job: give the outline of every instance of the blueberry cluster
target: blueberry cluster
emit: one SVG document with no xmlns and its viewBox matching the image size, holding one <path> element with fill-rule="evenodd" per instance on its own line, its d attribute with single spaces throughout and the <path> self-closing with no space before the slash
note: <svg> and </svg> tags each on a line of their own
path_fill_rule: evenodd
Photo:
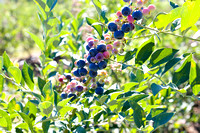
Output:
<svg viewBox="0 0 200 133">
<path fill-rule="evenodd" d="M 72 102 L 77 96 L 76 94 L 82 93 L 83 91 L 88 89 L 88 87 L 95 89 L 95 94 L 102 95 L 104 91 L 104 84 L 108 85 L 110 83 L 107 79 L 107 72 L 104 70 L 107 66 L 108 59 L 110 58 L 110 55 L 115 55 L 119 53 L 123 53 L 125 44 L 124 38 L 125 33 L 132 31 L 135 27 L 133 22 L 142 19 L 143 15 L 148 15 L 151 11 L 155 10 L 155 5 L 149 5 L 148 8 L 143 7 L 146 1 L 138 0 L 132 0 L 130 3 L 130 0 L 124 0 L 124 2 L 128 2 L 129 6 L 122 7 L 122 10 L 116 13 L 117 19 L 113 22 L 108 23 L 108 30 L 112 32 L 112 35 L 108 34 L 104 34 L 104 40 L 99 40 L 92 37 L 88 37 L 86 41 L 86 49 L 88 52 L 84 56 L 84 60 L 82 59 L 75 62 L 76 68 L 73 69 L 72 73 L 75 77 L 72 79 L 71 75 L 60 75 L 58 81 L 63 85 L 67 79 L 67 83 L 63 90 L 61 94 L 62 99 L 73 97 L 71 100 Z M 121 65 L 117 64 L 111 64 L 110 67 L 111 69 L 120 73 L 121 71 Z M 134 2 L 135 2 L 136 7 L 133 8 Z"/>
<path fill-rule="evenodd" d="M 110 22 L 108 25 L 108 27 L 109 31 L 113 32 L 115 40 L 116 39 L 122 39 L 124 38 L 124 34 L 129 32 L 133 30 L 135 28 L 133 22 L 138 20 L 142 19 L 143 15 L 147 15 L 151 13 L 149 12 L 155 10 L 155 6 L 153 5 L 149 5 L 148 8 L 144 8 L 143 5 L 145 4 L 142 0 L 138 0 L 136 3 L 136 7 L 134 8 L 130 5 L 133 5 L 133 3 L 129 3 L 131 4 L 128 6 L 123 7 L 122 10 L 117 12 L 116 14 L 118 18 L 113 22 Z M 124 2 L 130 2 L 130 0 L 124 0 Z"/>
</svg>

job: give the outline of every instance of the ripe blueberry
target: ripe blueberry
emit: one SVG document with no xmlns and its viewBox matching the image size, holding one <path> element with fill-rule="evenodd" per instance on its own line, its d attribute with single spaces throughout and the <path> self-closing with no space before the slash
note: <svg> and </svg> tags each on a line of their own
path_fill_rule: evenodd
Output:
<svg viewBox="0 0 200 133">
<path fill-rule="evenodd" d="M 125 2 L 130 2 L 130 0 L 122 0 Z"/>
<path fill-rule="evenodd" d="M 127 7 L 125 7 L 122 9 L 122 13 L 125 17 L 126 16 L 130 15 L 131 11 L 131 9 L 130 8 L 126 6 Z"/>
<path fill-rule="evenodd" d="M 86 48 L 89 52 L 90 48 L 89 45 L 86 45 Z"/>
<path fill-rule="evenodd" d="M 108 25 L 108 29 L 112 32 L 116 31 L 117 30 L 117 26 L 114 22 L 110 22 Z"/>
<path fill-rule="evenodd" d="M 87 74 L 87 70 L 84 68 L 80 68 L 79 71 L 79 75 L 82 76 L 86 76 Z"/>
<path fill-rule="evenodd" d="M 85 65 L 85 61 L 83 60 L 79 60 L 77 63 L 78 68 L 83 68 Z"/>
<path fill-rule="evenodd" d="M 90 77 L 94 77 L 93 78 L 97 76 L 97 72 L 90 70 L 89 73 Z"/>
<path fill-rule="evenodd" d="M 97 49 L 93 48 L 89 50 L 89 52 L 90 56 L 94 57 L 98 52 Z"/>
<path fill-rule="evenodd" d="M 101 45 L 97 45 L 97 51 L 102 52 L 106 51 L 106 45 L 104 44 L 99 44 Z"/>
<path fill-rule="evenodd" d="M 91 61 L 92 56 L 89 55 L 87 58 L 87 60 L 89 63 L 93 63 Z"/>
<path fill-rule="evenodd" d="M 124 36 L 124 32 L 121 30 L 117 30 L 119 31 L 115 31 L 114 34 L 114 38 L 118 39 L 122 39 Z"/>
<path fill-rule="evenodd" d="M 95 57 L 95 59 L 99 62 L 103 60 L 104 58 L 103 54 L 102 53 L 98 53 Z"/>
<path fill-rule="evenodd" d="M 101 87 L 97 87 L 95 90 L 95 93 L 99 95 L 102 95 L 104 91 L 105 90 Z"/>
<path fill-rule="evenodd" d="M 100 69 L 105 69 L 107 66 L 107 62 L 105 61 L 101 61 L 98 65 L 99 69 L 102 70 Z"/>
<path fill-rule="evenodd" d="M 83 86 L 78 85 L 77 87 L 76 85 L 76 91 L 80 92 L 83 91 Z"/>
<path fill-rule="evenodd" d="M 94 63 L 90 63 L 89 65 L 89 69 L 96 72 L 98 69 L 98 65 L 97 65 Z"/>
<path fill-rule="evenodd" d="M 66 72 L 64 75 L 66 79 L 71 80 L 72 76 L 70 74 L 66 74 Z"/>
<path fill-rule="evenodd" d="M 72 101 L 76 99 L 76 94 L 69 94 L 68 97 L 69 98 L 74 97 L 69 101 Z"/>
<path fill-rule="evenodd" d="M 81 75 L 79 73 L 79 69 L 78 69 L 72 73 L 77 77 L 81 77 Z"/>
<path fill-rule="evenodd" d="M 105 85 L 103 84 L 105 83 L 101 84 L 98 82 L 96 82 L 97 86 L 99 87 L 103 87 Z"/>
<path fill-rule="evenodd" d="M 68 93 L 62 92 L 60 96 L 61 96 L 62 99 L 66 99 L 67 98 L 67 94 Z"/>
<path fill-rule="evenodd" d="M 136 20 L 140 20 L 142 17 L 143 16 L 141 11 L 139 10 L 135 10 L 134 12 L 133 10 L 132 17 Z"/>
<path fill-rule="evenodd" d="M 126 33 L 129 33 L 127 32 L 131 31 L 131 27 L 130 24 L 123 24 L 121 30 Z"/>
</svg>

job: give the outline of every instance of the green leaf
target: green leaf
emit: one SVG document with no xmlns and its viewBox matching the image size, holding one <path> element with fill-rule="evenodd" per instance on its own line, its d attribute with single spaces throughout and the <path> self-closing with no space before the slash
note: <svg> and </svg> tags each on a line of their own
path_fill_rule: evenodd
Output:
<svg viewBox="0 0 200 133">
<path fill-rule="evenodd" d="M 170 5 L 172 8 L 176 8 L 179 7 L 177 4 L 171 1 L 170 0 Z"/>
<path fill-rule="evenodd" d="M 189 78 L 189 82 L 192 88 L 192 90 L 195 96 L 196 95 L 200 92 L 200 69 L 194 60 L 192 58 L 191 63 L 190 71 Z"/>
<path fill-rule="evenodd" d="M 22 68 L 22 76 L 24 80 L 30 89 L 33 90 L 34 88 L 33 73 L 33 72 L 26 62 L 24 62 L 24 64 Z"/>
<path fill-rule="evenodd" d="M 10 60 L 10 59 L 7 54 L 6 51 L 5 51 L 3 55 L 3 65 L 5 70 L 7 71 L 8 67 L 13 66 L 13 64 Z M 1 59 L 1 61 L 2 61 L 2 60 Z M 2 63 L 1 64 L 2 66 Z"/>
<path fill-rule="evenodd" d="M 130 82 L 123 85 L 124 92 L 128 92 L 129 91 L 135 86 L 139 84 L 139 83 L 134 82 Z"/>
<path fill-rule="evenodd" d="M 50 9 L 50 11 L 54 8 L 57 2 L 57 0 L 47 0 L 47 4 Z"/>
<path fill-rule="evenodd" d="M 175 113 L 162 113 L 154 117 L 154 123 L 153 124 L 154 130 L 159 126 L 160 126 L 166 123 L 171 119 L 174 114 Z"/>
<path fill-rule="evenodd" d="M 172 32 L 180 28 L 181 26 L 181 19 L 179 18 L 173 21 L 170 29 Z"/>
<path fill-rule="evenodd" d="M 198 0 L 194 1 L 187 1 L 183 4 L 182 8 L 181 17 L 181 31 L 183 31 L 190 27 L 193 27 L 198 20 L 200 16 L 199 11 L 200 13 L 200 1 Z"/>
<path fill-rule="evenodd" d="M 46 5 L 43 1 L 45 0 L 34 0 L 34 1 L 38 7 L 38 11 L 39 9 L 41 16 L 42 14 L 43 19 L 46 20 L 47 18 L 47 16 L 45 10 Z"/>
<path fill-rule="evenodd" d="M 164 69 L 164 70 L 161 75 L 163 75 L 174 66 L 179 62 L 181 61 L 181 58 L 174 58 L 172 59 L 165 64 Z"/>
<path fill-rule="evenodd" d="M 15 80 L 16 82 L 16 83 L 20 84 L 22 77 L 22 75 L 20 69 L 16 67 L 12 66 L 11 65 L 8 69 L 8 71 L 12 76 Z"/>
<path fill-rule="evenodd" d="M 6 127 L 8 131 L 11 131 L 12 127 L 12 122 L 10 116 L 7 114 L 8 113 L 0 109 L 0 126 L 2 127 Z"/>
<path fill-rule="evenodd" d="M 130 51 L 127 52 L 124 57 L 123 61 L 124 63 L 132 59 L 132 57 L 133 59 L 137 51 L 136 47 L 134 50 Z"/>
<path fill-rule="evenodd" d="M 103 29 L 103 28 L 102 24 L 97 22 L 96 20 L 86 17 L 86 21 L 88 25 L 92 26 L 97 32 L 102 39 L 102 37 L 103 31 L 102 33 Z"/>
<path fill-rule="evenodd" d="M 178 51 L 179 50 L 168 48 L 164 48 L 156 50 L 151 56 L 150 60 L 150 64 L 149 62 L 148 67 L 151 67 L 152 68 L 159 65 L 164 63 L 172 59 L 174 56 Z"/>
<path fill-rule="evenodd" d="M 168 24 L 175 20 L 175 19 L 180 18 L 180 16 L 182 9 L 183 8 L 179 7 L 177 8 L 176 8 L 172 10 L 171 11 L 170 13 L 166 14 L 160 14 L 157 16 L 157 20 L 158 21 L 154 22 L 155 26 L 159 29 L 163 28 L 164 30 L 166 28 Z"/>
<path fill-rule="evenodd" d="M 41 94 L 44 94 L 42 92 L 44 91 L 42 91 L 45 84 L 46 84 L 45 80 L 44 80 L 39 77 L 38 78 L 38 86 L 40 90 Z"/>
<path fill-rule="evenodd" d="M 53 105 L 54 99 L 54 94 L 51 81 L 50 81 L 46 83 L 42 90 L 43 93 L 42 93 L 45 99 L 43 100 L 48 101 L 52 102 Z"/>
<path fill-rule="evenodd" d="M 154 96 L 161 90 L 163 89 L 163 87 L 154 83 L 152 84 L 151 85 L 152 92 Z"/>
<path fill-rule="evenodd" d="M 43 117 L 45 117 L 43 116 L 49 117 L 51 113 L 53 110 L 53 106 L 51 102 L 49 101 L 45 101 L 41 103 L 40 103 L 38 107 L 39 107 L 40 110 Z"/>
<path fill-rule="evenodd" d="M 86 133 L 86 130 L 82 127 L 80 126 L 75 129 L 75 133 Z"/>
<path fill-rule="evenodd" d="M 30 130 L 31 130 L 32 133 L 34 133 L 32 122 L 28 115 L 27 115 L 24 113 L 18 112 L 18 113 L 22 118 L 28 125 Z"/>
<path fill-rule="evenodd" d="M 109 97 L 107 95 L 105 95 L 103 96 L 99 99 L 99 101 L 102 105 L 107 99 Z"/>
<path fill-rule="evenodd" d="M 45 50 L 44 45 L 44 44 L 41 39 L 34 34 L 30 32 L 28 32 L 31 37 L 42 51 L 44 51 Z"/>
<path fill-rule="evenodd" d="M 131 107 L 134 111 L 133 115 L 134 119 L 134 121 L 137 127 L 140 128 L 142 125 L 144 128 L 145 124 L 145 120 L 146 118 L 145 117 L 145 113 L 141 106 L 136 103 L 136 102 L 129 100 L 129 103 Z"/>
<path fill-rule="evenodd" d="M 42 122 L 42 128 L 44 133 L 48 133 L 48 132 L 50 125 L 50 121 L 44 121 L 46 122 Z"/>
<path fill-rule="evenodd" d="M 164 114 L 167 110 L 167 108 L 152 108 L 149 114 L 147 115 L 146 120 L 154 120 L 155 116 L 156 116 L 164 112 Z"/>
<path fill-rule="evenodd" d="M 141 65 L 148 59 L 153 51 L 155 45 L 154 42 L 153 38 L 150 39 L 142 44 L 137 51 L 135 59 L 135 63 Z"/>
<path fill-rule="evenodd" d="M 178 86 L 183 83 L 187 81 L 189 79 L 189 75 L 190 71 L 191 61 L 192 55 L 191 55 L 189 56 L 188 56 L 184 62 L 179 69 L 178 69 L 174 72 L 172 82 Z"/>
<path fill-rule="evenodd" d="M 4 78 L 1 74 L 0 76 L 0 94 L 2 94 L 4 83 Z"/>
<path fill-rule="evenodd" d="M 129 100 L 136 102 L 137 102 L 149 96 L 150 95 L 142 94 L 139 94 L 131 96 Z"/>
<path fill-rule="evenodd" d="M 4 57 L 0 56 L 0 73 L 2 71 L 3 65 L 3 58 Z"/>
</svg>

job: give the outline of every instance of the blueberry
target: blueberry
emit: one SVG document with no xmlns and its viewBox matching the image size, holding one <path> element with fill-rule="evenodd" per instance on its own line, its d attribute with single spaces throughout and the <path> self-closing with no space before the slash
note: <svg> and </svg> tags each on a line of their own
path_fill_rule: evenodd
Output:
<svg viewBox="0 0 200 133">
<path fill-rule="evenodd" d="M 130 30 L 131 32 L 131 25 L 129 24 L 123 24 L 121 29 L 123 32 L 128 33 Z"/>
<path fill-rule="evenodd" d="M 89 52 L 90 48 L 88 45 L 87 46 L 86 44 L 86 48 Z"/>
<path fill-rule="evenodd" d="M 117 30 L 117 26 L 114 22 L 110 22 L 108 25 L 108 29 L 112 32 L 116 31 Z"/>
<path fill-rule="evenodd" d="M 85 83 L 86 83 L 87 80 L 85 79 L 84 78 L 82 82 Z"/>
<path fill-rule="evenodd" d="M 101 84 L 98 82 L 96 82 L 97 86 L 99 87 L 103 87 L 105 85 L 103 84 L 105 83 Z"/>
<path fill-rule="evenodd" d="M 132 31 L 135 27 L 133 23 L 129 23 L 130 27 L 131 25 L 131 29 Z"/>
<path fill-rule="evenodd" d="M 83 68 L 85 65 L 85 61 L 83 60 L 79 60 L 77 63 L 78 68 Z"/>
<path fill-rule="evenodd" d="M 94 63 L 90 63 L 89 65 L 89 69 L 96 72 L 98 69 L 99 68 L 98 65 L 97 65 Z"/>
<path fill-rule="evenodd" d="M 79 73 L 79 69 L 78 69 L 72 73 L 77 77 L 81 77 L 81 75 Z"/>
<path fill-rule="evenodd" d="M 99 44 L 101 45 L 97 45 L 97 51 L 101 52 L 105 52 L 106 50 L 106 45 L 104 44 Z"/>
<path fill-rule="evenodd" d="M 87 61 L 90 63 L 92 63 L 90 59 L 93 57 L 89 55 L 87 58 Z"/>
<path fill-rule="evenodd" d="M 115 31 L 114 34 L 114 38 L 118 39 L 122 39 L 124 36 L 124 32 L 121 30 L 117 30 L 119 31 Z"/>
<path fill-rule="evenodd" d="M 90 77 L 94 77 L 93 78 L 97 76 L 97 72 L 90 70 L 89 73 Z"/>
<path fill-rule="evenodd" d="M 122 14 L 125 16 L 127 16 L 131 14 L 131 9 L 130 8 L 126 6 L 126 8 L 125 6 L 122 10 Z"/>
<path fill-rule="evenodd" d="M 95 90 L 95 93 L 99 95 L 102 95 L 104 91 L 105 90 L 101 87 L 97 87 Z"/>
<path fill-rule="evenodd" d="M 139 10 L 135 10 L 134 12 L 133 10 L 132 17 L 136 20 L 140 20 L 141 19 L 143 15 L 141 11 Z"/>
<path fill-rule="evenodd" d="M 79 71 L 80 76 L 86 76 L 87 74 L 87 70 L 84 68 L 80 68 Z"/>
<path fill-rule="evenodd" d="M 67 98 L 67 94 L 68 93 L 62 92 L 60 96 L 61 96 L 62 99 L 66 99 Z"/>
<path fill-rule="evenodd" d="M 66 74 L 66 72 L 64 75 L 66 79 L 71 80 L 72 76 L 70 74 Z"/>
<path fill-rule="evenodd" d="M 107 62 L 105 61 L 101 61 L 98 65 L 99 69 L 102 70 L 100 69 L 105 69 L 107 66 Z"/>
<path fill-rule="evenodd" d="M 125 2 L 130 2 L 130 0 L 122 0 Z"/>
<path fill-rule="evenodd" d="M 69 94 L 68 97 L 69 98 L 74 97 L 69 101 L 72 101 L 76 99 L 76 94 Z"/>
<path fill-rule="evenodd" d="M 83 86 L 78 85 L 77 87 L 76 85 L 76 91 L 80 92 L 83 91 Z"/>
<path fill-rule="evenodd" d="M 93 48 L 92 49 L 91 48 L 89 52 L 90 56 L 94 57 L 95 55 L 96 57 L 97 52 L 98 53 L 97 49 Z"/>
</svg>

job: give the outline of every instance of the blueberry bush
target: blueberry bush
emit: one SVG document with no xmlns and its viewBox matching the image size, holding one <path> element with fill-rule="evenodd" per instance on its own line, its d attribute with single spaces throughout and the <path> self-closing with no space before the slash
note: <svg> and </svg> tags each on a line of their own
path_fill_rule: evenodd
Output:
<svg viewBox="0 0 200 133">
<path fill-rule="evenodd" d="M 2 131 L 22 133 L 23 132 L 65 132 L 63 133 L 74 132 L 82 133 L 89 132 L 165 132 L 184 132 L 186 127 L 180 124 L 179 120 L 184 118 L 184 121 L 189 122 L 199 123 L 200 113 L 190 112 L 195 102 L 200 100 L 199 94 L 200 90 L 200 74 L 198 50 L 192 48 L 197 47 L 199 40 L 199 27 L 198 22 L 200 15 L 200 0 L 187 0 L 181 6 L 171 1 L 169 3 L 172 9 L 169 13 L 161 12 L 154 16 L 151 15 L 156 11 L 156 6 L 147 0 L 124 0 L 119 2 L 121 9 L 115 12 L 107 12 L 102 4 L 100 0 L 92 0 L 87 3 L 91 2 L 97 11 L 94 16 L 87 15 L 87 9 L 84 9 L 75 15 L 68 11 L 56 14 L 54 12 L 54 6 L 60 6 L 57 0 L 33 0 L 38 9 L 37 13 L 43 30 L 40 36 L 28 31 L 27 32 L 31 38 L 41 51 L 39 59 L 40 63 L 33 67 L 24 60 L 22 68 L 18 62 L 12 62 L 5 50 L 0 59 L 0 91 L 1 95 L 0 99 L 0 126 Z M 170 35 L 178 39 L 183 39 L 179 43 L 190 41 L 191 46 L 186 49 L 180 44 L 174 47 L 172 39 L 170 47 L 166 47 L 164 42 Z"/>
</svg>

